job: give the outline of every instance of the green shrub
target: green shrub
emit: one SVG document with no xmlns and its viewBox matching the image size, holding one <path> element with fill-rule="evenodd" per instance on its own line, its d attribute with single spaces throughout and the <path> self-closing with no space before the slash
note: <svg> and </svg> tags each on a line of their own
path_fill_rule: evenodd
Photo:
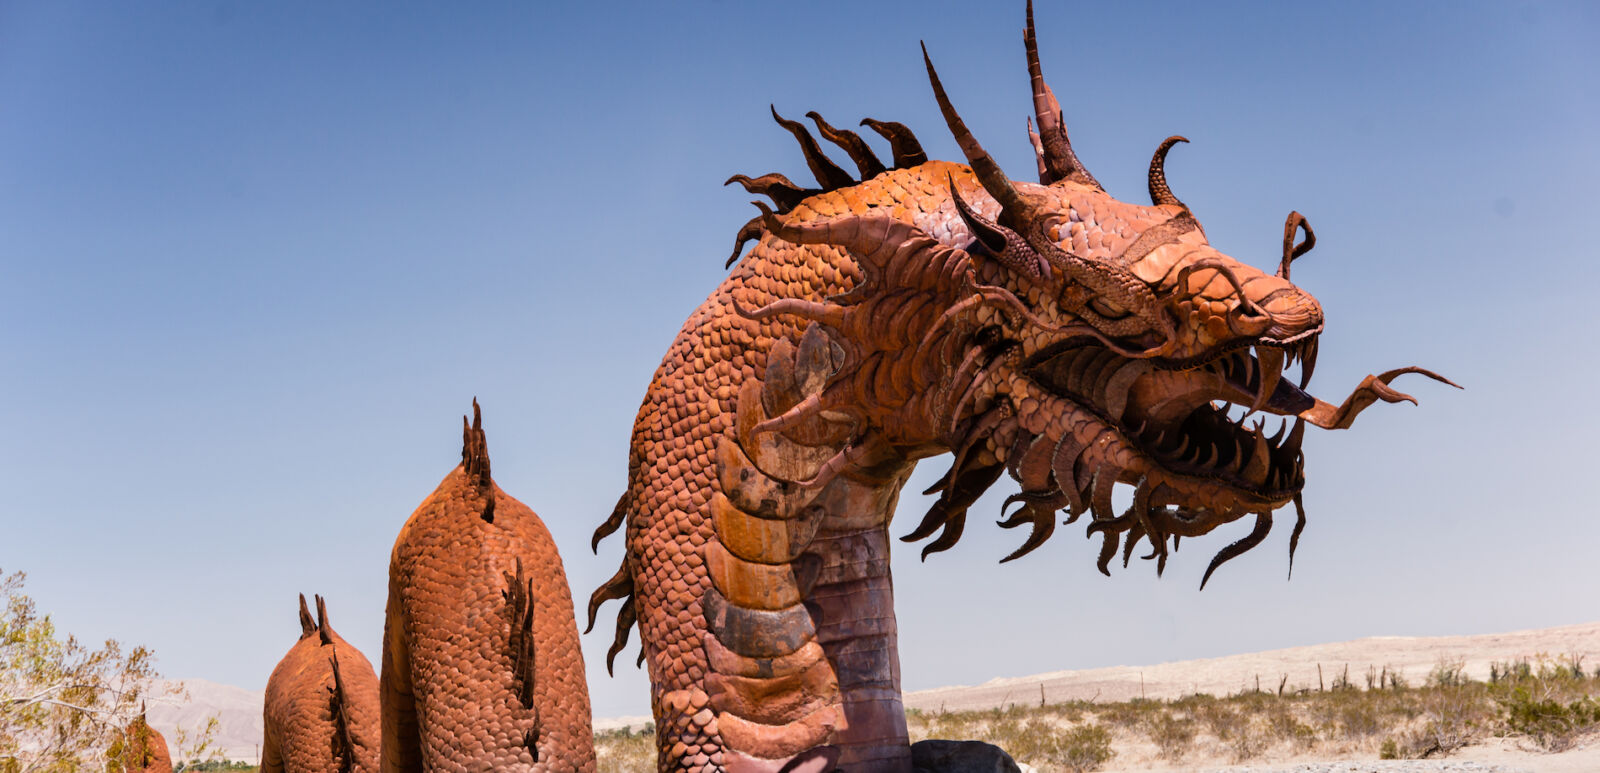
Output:
<svg viewBox="0 0 1600 773">
<path fill-rule="evenodd" d="M 1591 697 L 1580 698 L 1564 704 L 1548 697 L 1535 698 L 1529 689 L 1519 687 L 1499 702 L 1506 713 L 1506 725 L 1512 731 L 1526 735 L 1544 750 L 1554 752 L 1566 750 L 1581 735 L 1600 726 L 1600 702 Z"/>
</svg>

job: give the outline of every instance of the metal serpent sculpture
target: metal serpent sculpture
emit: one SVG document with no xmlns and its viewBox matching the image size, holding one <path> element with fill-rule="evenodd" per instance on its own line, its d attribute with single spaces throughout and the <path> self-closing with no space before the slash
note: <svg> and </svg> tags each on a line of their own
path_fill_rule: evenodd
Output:
<svg viewBox="0 0 1600 773">
<path fill-rule="evenodd" d="M 1296 505 L 1291 555 L 1304 522 L 1302 438 L 1307 425 L 1342 430 L 1373 402 L 1416 401 L 1389 386 L 1402 373 L 1444 378 L 1416 367 L 1369 376 L 1338 406 L 1307 393 L 1324 320 L 1318 300 L 1289 281 L 1290 265 L 1314 244 L 1304 217 L 1291 213 L 1277 274 L 1266 274 L 1217 250 L 1166 181 L 1164 159 L 1180 136 L 1162 142 L 1149 163 L 1150 206 L 1126 203 L 1110 196 L 1077 158 L 1039 63 L 1030 6 L 1024 40 L 1033 96 L 1038 183 L 1011 181 L 968 130 L 927 62 L 932 90 L 967 164 L 929 161 L 908 128 L 888 121 L 861 121 L 892 145 L 893 165 L 887 168 L 856 134 L 808 114 L 824 138 L 844 149 L 860 172 L 859 182 L 826 157 L 803 124 L 772 114 L 799 141 L 819 187 L 807 189 L 778 174 L 729 179 L 773 202 L 738 231 L 731 274 L 686 321 L 650 383 L 634 426 L 627 490 L 593 541 L 625 527 L 626 553 L 619 571 L 590 598 L 589 625 L 603 601 L 622 600 L 608 667 L 637 624 L 651 683 L 661 771 L 911 770 L 900 685 L 887 527 L 916 460 L 950 452 L 954 463 L 932 490 L 940 497 L 903 541 L 931 539 L 922 556 L 949 549 L 962 534 L 969 506 L 1005 472 L 1021 484 L 999 526 L 1031 528 L 1009 562 L 1049 539 L 1062 510 L 1101 538 L 1097 565 L 1105 572 L 1119 552 L 1125 566 L 1141 540 L 1158 573 L 1180 541 L 1236 520 L 1254 518 L 1250 534 L 1218 552 L 1205 573 L 1263 541 L 1279 508 Z M 1262 421 L 1229 416 L 1233 413 L 1283 417 L 1287 426 L 1270 435 Z M 1132 487 L 1132 505 L 1119 511 L 1112 504 L 1116 485 Z"/>
</svg>

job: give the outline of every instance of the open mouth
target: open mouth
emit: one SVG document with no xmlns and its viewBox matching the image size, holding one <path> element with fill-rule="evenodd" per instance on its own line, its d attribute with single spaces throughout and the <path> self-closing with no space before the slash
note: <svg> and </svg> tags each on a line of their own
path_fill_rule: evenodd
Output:
<svg viewBox="0 0 1600 773">
<path fill-rule="evenodd" d="M 1128 359 L 1087 338 L 1064 341 L 1032 357 L 1023 371 L 1034 383 L 1099 415 L 1109 425 L 1117 428 L 1131 446 L 1168 477 L 1222 484 L 1250 505 L 1282 505 L 1304 486 L 1303 457 L 1300 446 L 1306 421 L 1297 416 L 1317 403 L 1303 388 L 1314 365 L 1316 337 L 1310 336 L 1288 343 L 1263 342 L 1219 353 L 1207 359 L 1182 363 Z M 1283 375 L 1297 363 L 1302 366 L 1298 385 Z M 1286 418 L 1269 434 L 1268 415 L 1294 418 L 1292 425 Z"/>
</svg>

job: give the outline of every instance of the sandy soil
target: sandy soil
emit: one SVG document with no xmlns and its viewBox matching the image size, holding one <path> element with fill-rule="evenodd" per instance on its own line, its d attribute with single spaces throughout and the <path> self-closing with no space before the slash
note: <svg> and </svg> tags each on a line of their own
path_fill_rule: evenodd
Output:
<svg viewBox="0 0 1600 773">
<path fill-rule="evenodd" d="M 1297 757 L 1265 755 L 1246 764 L 1231 764 L 1224 757 L 1192 755 L 1180 763 L 1172 764 L 1148 758 L 1125 755 L 1125 759 L 1115 759 L 1099 773 L 1270 773 L 1295 771 L 1312 766 L 1328 765 L 1326 769 L 1352 773 L 1387 770 L 1394 766 L 1405 765 L 1404 770 L 1448 769 L 1449 766 L 1470 763 L 1522 773 L 1600 773 L 1600 736 L 1594 736 L 1578 747 L 1556 754 L 1546 753 L 1511 740 L 1495 739 L 1485 744 L 1464 748 L 1446 758 L 1431 760 L 1395 762 L 1374 760 L 1372 754 L 1320 755 Z"/>
</svg>

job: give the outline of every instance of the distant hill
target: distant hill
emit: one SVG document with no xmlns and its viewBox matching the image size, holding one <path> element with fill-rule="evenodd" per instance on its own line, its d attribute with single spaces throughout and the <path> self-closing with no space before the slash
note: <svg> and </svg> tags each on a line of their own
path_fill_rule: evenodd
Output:
<svg viewBox="0 0 1600 773">
<path fill-rule="evenodd" d="M 1345 673 L 1353 684 L 1364 688 L 1366 672 L 1399 671 L 1410 684 L 1420 684 L 1441 660 L 1464 662 L 1466 675 L 1486 681 L 1491 663 L 1546 654 L 1552 657 L 1582 655 L 1587 670 L 1600 666 L 1600 621 L 1560 627 L 1493 634 L 1429 637 L 1372 637 L 1357 640 L 1147 666 L 1120 666 L 996 679 L 974 686 L 953 686 L 906 693 L 905 706 L 926 711 L 986 709 L 1011 704 L 1037 704 L 1042 696 L 1051 703 L 1073 700 L 1126 701 L 1134 698 L 1169 699 L 1195 693 L 1224 695 L 1255 688 L 1258 677 L 1261 689 L 1276 691 L 1281 680 L 1287 677 L 1285 690 L 1316 689 L 1320 678 L 1325 685 Z"/>
<path fill-rule="evenodd" d="M 213 743 L 227 759 L 256 762 L 263 733 L 263 708 L 264 690 L 251 690 L 201 679 L 185 679 L 158 685 L 157 692 L 165 685 L 176 685 L 186 688 L 189 694 L 188 702 L 177 705 L 160 701 L 150 703 L 147 708 L 147 717 L 150 724 L 165 736 L 175 756 L 178 729 L 182 728 L 192 734 L 202 728 L 208 716 L 218 716 L 219 724 Z"/>
<path fill-rule="evenodd" d="M 1400 671 L 1409 682 L 1420 683 L 1441 660 L 1462 661 L 1469 677 L 1486 680 L 1491 662 L 1544 655 L 1580 655 L 1589 669 L 1600 665 L 1600 621 L 1568 626 L 1495 634 L 1431 637 L 1373 637 L 1358 640 L 1148 666 L 1122 666 L 997 679 L 973 686 L 955 686 L 906 693 L 905 706 L 926 711 L 979 709 L 1040 701 L 1041 691 L 1048 702 L 1075 700 L 1123 701 L 1138 697 L 1171 698 L 1198 692 L 1223 695 L 1254 687 L 1258 676 L 1262 690 L 1276 690 L 1280 680 L 1287 676 L 1286 690 L 1317 687 L 1319 663 L 1325 685 L 1347 671 L 1352 682 L 1364 687 L 1367 669 Z M 149 722 L 175 744 L 176 728 L 196 729 L 213 713 L 221 720 L 215 742 L 229 759 L 256 761 L 262 734 L 262 690 L 250 690 L 200 679 L 181 680 L 191 695 L 186 705 L 150 704 Z M 596 729 L 643 725 L 649 717 L 595 718 Z"/>
</svg>

